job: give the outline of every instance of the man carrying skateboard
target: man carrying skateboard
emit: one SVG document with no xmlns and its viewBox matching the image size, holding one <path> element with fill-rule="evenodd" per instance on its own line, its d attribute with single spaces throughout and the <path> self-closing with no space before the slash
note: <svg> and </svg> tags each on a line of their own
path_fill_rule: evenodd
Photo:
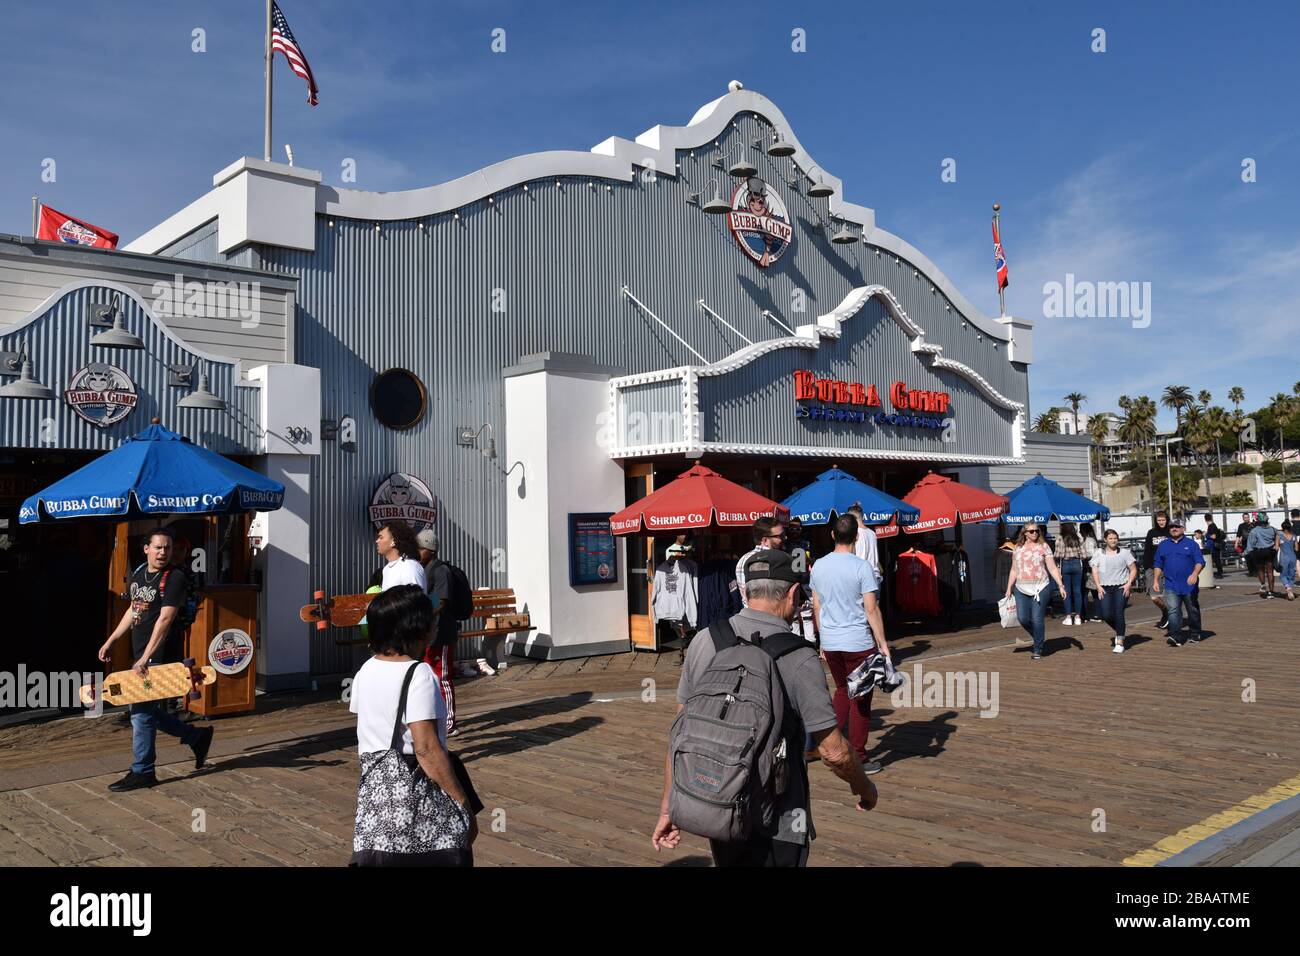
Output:
<svg viewBox="0 0 1300 956">
<path fill-rule="evenodd" d="M 188 584 L 184 571 L 172 565 L 173 537 L 170 531 L 159 528 L 149 532 L 144 545 L 146 562 L 132 574 L 129 585 L 130 606 L 97 655 L 101 661 L 109 662 L 113 644 L 130 630 L 135 673 L 145 678 L 150 665 L 181 661 L 181 639 L 183 630 L 176 617 L 186 598 Z M 196 770 L 202 768 L 212 741 L 213 729 L 188 726 L 156 700 L 129 706 L 133 735 L 133 763 L 129 772 L 121 779 L 109 785 L 110 790 L 120 792 L 155 785 L 155 737 L 158 729 L 177 737 L 194 750 Z"/>
</svg>

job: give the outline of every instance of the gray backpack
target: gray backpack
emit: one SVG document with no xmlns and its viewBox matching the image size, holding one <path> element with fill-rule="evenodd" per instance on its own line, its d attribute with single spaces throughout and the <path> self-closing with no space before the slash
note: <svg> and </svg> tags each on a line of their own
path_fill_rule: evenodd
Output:
<svg viewBox="0 0 1300 956">
<path fill-rule="evenodd" d="M 740 639 L 726 617 L 709 628 L 716 652 L 671 727 L 670 748 L 673 784 L 669 799 L 669 815 L 674 824 L 687 832 L 725 842 L 742 842 L 755 832 L 771 831 L 777 822 L 776 797 L 784 793 L 791 770 L 804 772 L 802 723 L 788 703 L 776 661 L 787 653 L 809 644 L 793 633 Z"/>
</svg>

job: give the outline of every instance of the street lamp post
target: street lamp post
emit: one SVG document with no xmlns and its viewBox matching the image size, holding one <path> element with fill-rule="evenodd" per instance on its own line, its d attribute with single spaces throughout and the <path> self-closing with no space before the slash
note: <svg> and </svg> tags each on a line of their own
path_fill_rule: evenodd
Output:
<svg viewBox="0 0 1300 956">
<path fill-rule="evenodd" d="M 1174 518 L 1172 503 L 1172 483 L 1170 459 L 1170 445 L 1180 443 L 1184 440 L 1182 437 L 1172 437 L 1165 440 L 1167 475 L 1167 503 L 1170 520 Z"/>
</svg>

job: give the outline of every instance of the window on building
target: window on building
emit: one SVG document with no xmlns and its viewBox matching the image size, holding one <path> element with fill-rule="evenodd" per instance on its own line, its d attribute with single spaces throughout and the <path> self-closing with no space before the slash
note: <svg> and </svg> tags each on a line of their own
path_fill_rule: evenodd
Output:
<svg viewBox="0 0 1300 956">
<path fill-rule="evenodd" d="M 396 368 L 388 370 L 377 376 L 371 388 L 370 398 L 372 410 L 379 421 L 388 427 L 397 430 L 409 429 L 419 423 L 425 414 L 427 395 L 421 380 L 408 370 Z"/>
</svg>

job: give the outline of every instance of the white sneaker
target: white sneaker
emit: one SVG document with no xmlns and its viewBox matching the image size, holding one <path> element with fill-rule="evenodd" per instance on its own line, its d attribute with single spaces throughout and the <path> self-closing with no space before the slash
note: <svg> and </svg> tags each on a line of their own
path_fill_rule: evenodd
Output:
<svg viewBox="0 0 1300 956">
<path fill-rule="evenodd" d="M 1065 615 L 1062 622 L 1063 626 L 1073 626 L 1073 620 L 1071 615 Z"/>
<path fill-rule="evenodd" d="M 1116 638 L 1113 647 L 1113 653 L 1118 654 L 1122 654 L 1125 650 L 1123 642 L 1125 638 Z"/>
<path fill-rule="evenodd" d="M 1077 626 L 1082 626 L 1083 622 L 1079 614 L 1074 614 L 1074 624 Z"/>
<path fill-rule="evenodd" d="M 479 673 L 488 676 L 496 676 L 497 671 L 487 663 L 483 658 L 478 661 L 478 669 Z"/>
</svg>

